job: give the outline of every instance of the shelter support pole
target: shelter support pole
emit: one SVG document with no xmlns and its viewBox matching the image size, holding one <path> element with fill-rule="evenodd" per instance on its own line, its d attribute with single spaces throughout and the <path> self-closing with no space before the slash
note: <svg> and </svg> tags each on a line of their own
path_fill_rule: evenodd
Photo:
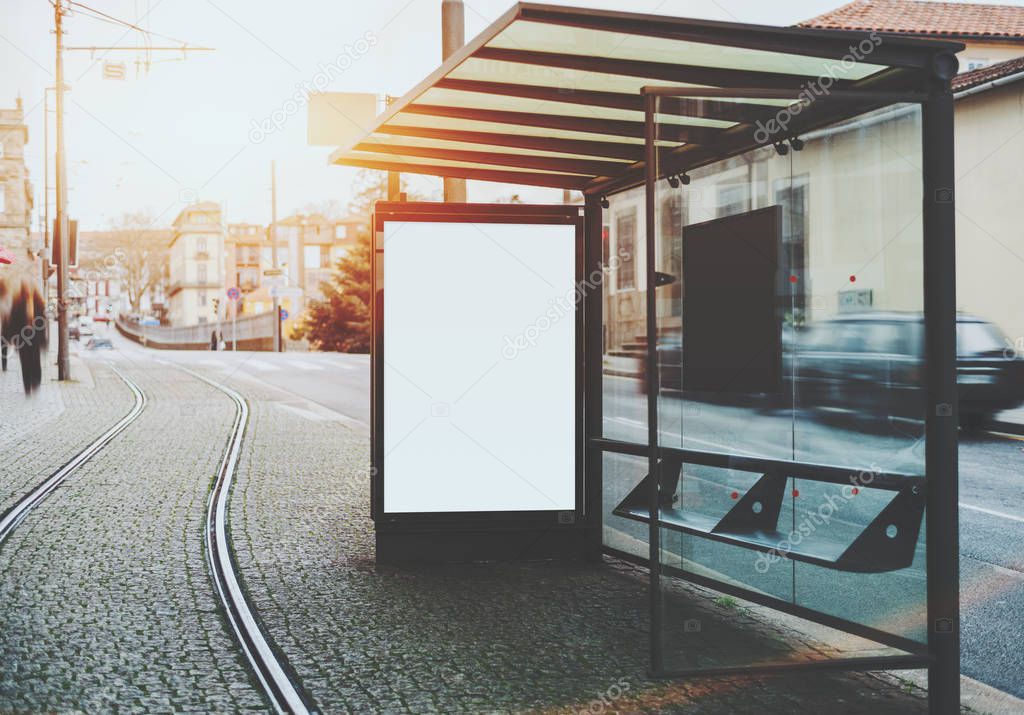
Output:
<svg viewBox="0 0 1024 715">
<path fill-rule="evenodd" d="M 441 16 L 442 32 L 442 60 L 446 60 L 465 44 L 465 8 L 462 0 L 442 0 Z M 444 177 L 443 182 L 444 201 L 450 203 L 465 203 L 467 199 L 466 179 Z"/>
<path fill-rule="evenodd" d="M 603 436 L 603 311 L 604 281 L 607 277 L 603 263 L 603 211 L 598 194 L 586 194 L 584 205 L 585 277 L 587 288 L 584 297 L 585 344 L 584 348 L 585 382 L 585 504 L 587 523 L 587 560 L 598 561 L 602 560 L 603 518 L 603 449 L 591 445 L 591 439 Z M 599 284 L 591 279 L 596 276 L 602 276 Z"/>
<path fill-rule="evenodd" d="M 645 123 L 645 259 L 646 327 L 647 345 L 646 364 L 648 428 L 648 474 L 658 474 L 658 380 L 656 284 L 656 238 L 656 184 L 658 176 L 655 115 L 657 96 L 644 94 Z M 662 640 L 662 611 L 660 541 L 660 480 L 651 478 L 649 500 L 649 549 L 650 645 L 651 673 L 656 676 L 664 671 Z"/>
<path fill-rule="evenodd" d="M 956 59 L 950 55 L 936 58 L 936 76 L 929 100 L 923 103 L 923 247 L 925 330 L 928 398 L 926 419 L 928 644 L 933 660 L 928 672 L 929 712 L 933 715 L 959 714 L 960 688 L 959 549 L 958 526 L 958 434 L 956 360 L 954 102 L 948 81 L 956 72 Z"/>
</svg>

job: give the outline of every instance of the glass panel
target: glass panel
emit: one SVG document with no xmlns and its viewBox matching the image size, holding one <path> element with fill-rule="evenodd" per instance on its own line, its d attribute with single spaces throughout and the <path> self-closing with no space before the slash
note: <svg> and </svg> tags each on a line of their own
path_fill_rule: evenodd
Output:
<svg viewBox="0 0 1024 715">
<path fill-rule="evenodd" d="M 657 480 L 661 496 L 658 557 L 666 574 L 660 582 L 663 662 L 668 670 L 807 659 L 802 643 L 763 643 L 733 652 L 719 646 L 730 636 L 718 619 L 700 616 L 706 597 L 734 610 L 739 595 L 778 604 L 819 623 L 836 619 L 878 630 L 884 644 L 924 638 L 925 588 L 923 525 L 922 266 L 920 119 L 917 107 L 897 106 L 855 118 L 776 147 L 767 146 L 690 171 L 686 178 L 656 182 L 655 219 L 659 445 L 680 451 L 663 453 Z M 842 635 L 807 621 L 800 629 L 841 656 L 888 648 Z M 734 595 L 698 595 L 681 586 L 676 576 L 717 584 Z M 650 478 L 630 513 L 640 521 L 649 516 Z"/>
<path fill-rule="evenodd" d="M 504 30 L 488 43 L 488 47 L 500 47 L 509 49 L 563 53 L 570 47 L 573 55 L 608 56 L 617 59 L 680 63 L 699 66 L 792 74 L 816 77 L 832 72 L 836 78 L 859 79 L 887 67 L 862 61 L 843 63 L 839 61 L 791 54 L 686 41 L 518 20 Z M 878 45 L 872 44 L 869 50 L 866 44 L 858 59 L 870 59 L 871 50 Z"/>
<path fill-rule="evenodd" d="M 478 162 L 473 162 L 402 155 L 395 153 L 381 153 L 358 151 L 350 151 L 345 154 L 346 159 L 358 159 L 370 161 L 391 162 L 398 162 L 413 168 L 416 164 L 425 165 L 461 167 L 465 168 L 516 171 L 536 173 L 538 169 L 499 165 L 491 165 L 483 166 Z M 546 170 L 542 173 L 568 173 L 549 170 Z M 416 173 L 410 167 L 409 172 Z"/>
<path fill-rule="evenodd" d="M 795 481 L 794 524 L 806 530 L 828 516 L 828 531 L 845 544 L 878 527 L 886 550 L 902 556 L 899 567 L 868 575 L 796 562 L 794 580 L 799 604 L 922 642 L 926 641 L 925 544 L 919 509 L 911 505 L 907 515 L 878 516 L 887 505 L 909 497 L 906 493 L 869 488 L 878 472 L 924 475 L 924 410 L 921 119 L 919 107 L 900 105 L 864 115 L 809 138 L 803 151 L 793 154 L 794 171 L 789 184 L 774 187 L 791 203 L 793 220 L 792 251 L 802 253 L 801 290 L 795 290 L 787 369 L 794 406 L 794 452 L 797 459 L 853 466 L 850 485 L 829 485 L 801 480 Z"/>
<path fill-rule="evenodd" d="M 592 118 L 623 120 L 638 122 L 643 122 L 643 112 L 565 102 L 558 102 L 519 97 L 435 88 L 431 88 L 418 98 L 415 103 L 457 107 L 464 107 Z M 734 122 L 673 115 L 663 115 L 659 119 L 668 123 L 726 128 L 734 125 Z M 571 95 L 571 91 L 566 90 L 566 96 Z"/>
<path fill-rule="evenodd" d="M 494 132 L 518 135 L 578 139 L 586 139 L 602 141 L 617 141 L 629 144 L 642 144 L 642 138 L 621 137 L 614 135 L 580 131 L 560 130 L 502 123 L 406 113 L 401 113 L 393 120 L 396 125 L 474 131 Z"/>
<path fill-rule="evenodd" d="M 637 96 L 643 86 L 664 84 L 664 80 L 654 78 L 630 77 L 578 70 L 469 58 L 447 74 L 450 78 L 530 84 L 563 88 L 567 91 L 580 90 L 612 91 Z M 790 102 L 786 100 L 768 99 L 751 99 L 746 101 L 752 103 L 784 106 Z M 680 86 L 698 87 L 703 85 L 679 83 Z M 677 56 L 673 61 L 680 61 Z"/>
<path fill-rule="evenodd" d="M 367 143 L 380 143 L 400 146 L 423 147 L 435 148 L 443 150 L 448 149 L 478 151 L 494 151 L 509 154 L 574 158 L 581 157 L 587 158 L 592 157 L 603 158 L 610 161 L 616 161 L 616 159 L 604 157 L 600 154 L 582 154 L 566 152 L 558 152 L 483 144 L 469 142 L 453 141 L 385 134 L 384 132 L 379 132 L 363 140 Z M 621 161 L 624 167 L 628 167 L 631 162 Z"/>
<path fill-rule="evenodd" d="M 602 474 L 603 484 L 602 501 L 603 545 L 638 558 L 647 559 L 649 551 L 648 546 L 648 528 L 647 524 L 614 513 L 619 506 L 640 483 L 647 472 L 647 458 L 607 452 L 602 457 Z"/>
<path fill-rule="evenodd" d="M 609 197 L 609 208 L 603 211 L 603 260 L 606 267 L 603 285 L 603 435 L 607 438 L 645 444 L 647 440 L 647 402 L 643 377 L 646 345 L 645 255 L 643 225 L 643 189 L 638 188 Z"/>
</svg>

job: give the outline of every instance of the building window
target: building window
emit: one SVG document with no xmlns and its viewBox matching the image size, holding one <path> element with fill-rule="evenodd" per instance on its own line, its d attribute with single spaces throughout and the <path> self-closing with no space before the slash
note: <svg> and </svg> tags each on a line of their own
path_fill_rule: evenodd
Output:
<svg viewBox="0 0 1024 715">
<path fill-rule="evenodd" d="M 671 316 L 679 316 L 682 312 L 682 237 L 684 221 L 683 210 L 683 198 L 681 192 L 671 192 L 663 197 L 659 214 L 661 232 L 660 237 L 660 262 L 662 271 L 676 278 L 675 282 L 661 291 L 661 297 L 669 300 Z"/>
<path fill-rule="evenodd" d="M 207 245 L 205 236 L 199 236 L 196 240 L 196 248 L 197 252 L 202 253 L 207 253 Z"/>
<path fill-rule="evenodd" d="M 303 246 L 304 262 L 306 268 L 316 269 L 322 267 L 321 260 L 321 251 L 319 245 Z"/>
<path fill-rule="evenodd" d="M 6 211 L 6 190 L 4 186 L 0 186 L 0 215 Z"/>
<path fill-rule="evenodd" d="M 200 283 L 206 283 L 208 279 L 208 265 L 205 262 L 197 264 L 197 281 Z"/>
<path fill-rule="evenodd" d="M 336 224 L 334 231 L 334 238 L 337 240 L 343 240 L 347 238 L 347 226 L 343 224 Z"/>
<path fill-rule="evenodd" d="M 636 281 L 636 266 L 635 259 L 636 237 L 636 211 L 633 209 L 616 217 L 616 232 L 615 239 L 618 262 L 616 287 L 621 290 L 634 289 Z"/>
<path fill-rule="evenodd" d="M 718 188 L 718 217 L 725 217 L 747 212 L 749 204 L 749 186 L 746 182 L 741 184 L 721 185 Z"/>
<path fill-rule="evenodd" d="M 775 201 L 782 209 L 782 235 L 779 250 L 779 281 L 777 289 L 784 312 L 790 316 L 790 320 L 798 324 L 805 320 L 806 296 L 808 288 L 806 277 L 806 262 L 808 223 L 808 178 L 807 174 L 777 181 L 774 186 Z M 794 283 L 789 280 L 789 276 L 797 276 L 798 280 Z"/>
<path fill-rule="evenodd" d="M 198 302 L 199 307 L 207 307 L 207 293 L 204 291 L 200 291 L 197 296 Z"/>
</svg>

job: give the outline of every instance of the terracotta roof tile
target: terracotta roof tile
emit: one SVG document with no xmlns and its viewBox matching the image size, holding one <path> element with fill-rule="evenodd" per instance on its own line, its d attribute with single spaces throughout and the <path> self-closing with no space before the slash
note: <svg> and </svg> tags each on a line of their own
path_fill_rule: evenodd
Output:
<svg viewBox="0 0 1024 715">
<path fill-rule="evenodd" d="M 955 77 L 952 82 L 952 88 L 954 92 L 960 92 L 984 84 L 988 82 L 1018 73 L 1024 72 L 1024 57 L 1019 57 L 971 71 L 962 73 Z"/>
<path fill-rule="evenodd" d="M 1024 39 L 1024 7 L 1000 5 L 944 2 L 929 2 L 918 0 L 855 0 L 848 4 L 803 22 L 798 26 L 810 28 L 855 30 L 957 38 Z"/>
</svg>

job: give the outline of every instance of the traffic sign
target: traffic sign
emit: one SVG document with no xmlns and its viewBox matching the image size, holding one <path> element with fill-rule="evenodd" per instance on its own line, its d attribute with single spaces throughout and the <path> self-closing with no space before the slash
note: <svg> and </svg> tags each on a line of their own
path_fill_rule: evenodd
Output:
<svg viewBox="0 0 1024 715">
<path fill-rule="evenodd" d="M 231 287 L 227 289 L 227 297 L 233 301 L 237 301 L 241 296 L 240 290 L 236 287 Z"/>
<path fill-rule="evenodd" d="M 299 297 L 303 294 L 303 290 L 298 287 L 290 287 L 274 286 L 272 285 L 269 290 L 270 297 Z"/>
<path fill-rule="evenodd" d="M 289 317 L 289 312 L 285 309 L 282 308 L 280 311 L 280 319 L 283 321 L 288 319 Z"/>
</svg>

